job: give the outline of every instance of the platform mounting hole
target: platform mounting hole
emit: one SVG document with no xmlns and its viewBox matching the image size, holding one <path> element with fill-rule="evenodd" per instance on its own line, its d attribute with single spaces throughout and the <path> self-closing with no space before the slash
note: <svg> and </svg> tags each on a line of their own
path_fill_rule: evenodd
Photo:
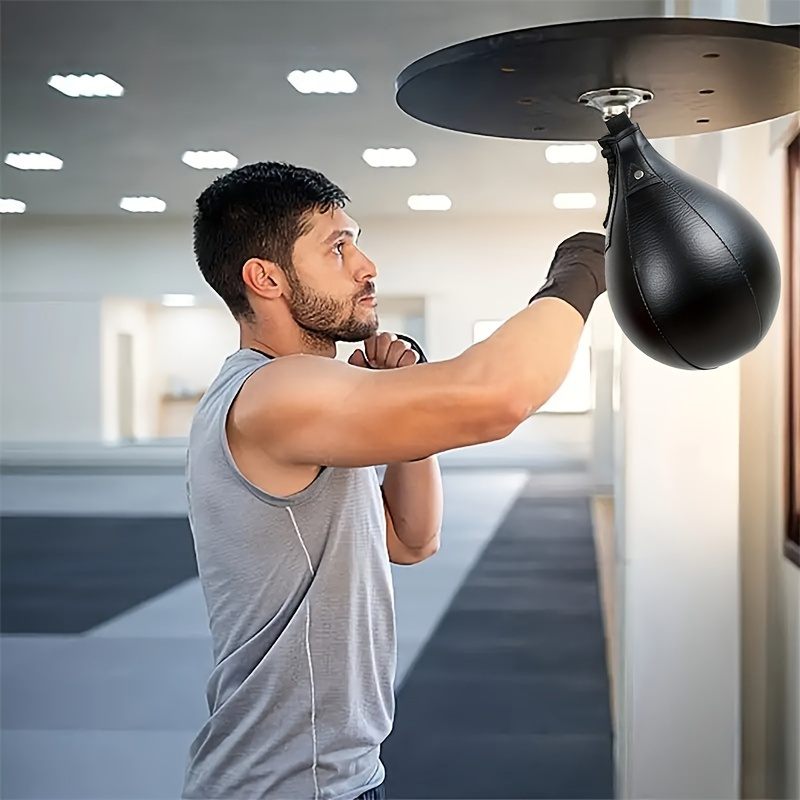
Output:
<svg viewBox="0 0 800 800">
<path fill-rule="evenodd" d="M 704 89 L 699 91 L 699 94 L 704 95 L 709 95 L 715 93 L 715 90 L 711 89 Z"/>
<path fill-rule="evenodd" d="M 702 56 L 705 58 L 719 58 L 721 54 L 715 53 L 709 53 Z"/>
<path fill-rule="evenodd" d="M 539 126 L 532 128 L 533 132 L 541 132 L 545 130 L 545 127 Z"/>
<path fill-rule="evenodd" d="M 698 123 L 703 124 L 710 122 L 710 120 L 706 118 L 702 118 L 695 121 Z"/>
<path fill-rule="evenodd" d="M 613 89 L 609 91 L 609 94 L 612 96 L 618 96 L 619 94 L 619 90 L 615 89 Z"/>
</svg>

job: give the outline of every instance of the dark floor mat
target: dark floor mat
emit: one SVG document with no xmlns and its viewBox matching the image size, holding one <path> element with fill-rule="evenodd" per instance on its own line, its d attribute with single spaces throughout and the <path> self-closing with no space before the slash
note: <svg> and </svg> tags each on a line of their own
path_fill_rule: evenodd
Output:
<svg viewBox="0 0 800 800">
<path fill-rule="evenodd" d="M 191 532 L 186 518 L 15 517 L 2 518 L 0 530 L 0 631 L 5 634 L 77 634 L 85 632 L 197 575 Z"/>
<path fill-rule="evenodd" d="M 588 499 L 536 500 L 522 493 L 496 532 L 406 678 L 398 697 L 395 726 L 381 753 L 387 772 L 387 796 L 393 800 L 521 800 L 573 798 L 577 800 L 613 799 L 613 739 L 603 625 Z"/>
</svg>

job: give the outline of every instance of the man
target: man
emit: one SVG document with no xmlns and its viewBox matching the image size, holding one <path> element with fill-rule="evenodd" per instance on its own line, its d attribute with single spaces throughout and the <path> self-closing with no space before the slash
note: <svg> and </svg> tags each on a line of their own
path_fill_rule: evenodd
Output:
<svg viewBox="0 0 800 800">
<path fill-rule="evenodd" d="M 198 198 L 194 227 L 195 256 L 204 278 L 226 303 L 241 326 L 241 349 L 229 357 L 199 405 L 191 428 L 187 468 L 190 519 L 211 628 L 215 664 L 206 689 L 210 716 L 191 746 L 183 797 L 222 800 L 258 798 L 348 800 L 382 797 L 384 774 L 379 748 L 391 730 L 394 712 L 395 630 L 390 564 L 416 564 L 437 552 L 442 514 L 442 491 L 436 453 L 503 438 L 549 399 L 567 375 L 592 303 L 604 289 L 604 237 L 581 233 L 559 246 L 546 283 L 526 307 L 485 340 L 446 362 L 420 363 L 401 339 L 378 333 L 373 264 L 358 246 L 359 226 L 345 213 L 346 195 L 320 173 L 284 164 L 259 162 L 220 177 Z M 346 363 L 334 358 L 338 341 L 365 343 Z M 375 465 L 388 465 L 380 486 Z"/>
</svg>

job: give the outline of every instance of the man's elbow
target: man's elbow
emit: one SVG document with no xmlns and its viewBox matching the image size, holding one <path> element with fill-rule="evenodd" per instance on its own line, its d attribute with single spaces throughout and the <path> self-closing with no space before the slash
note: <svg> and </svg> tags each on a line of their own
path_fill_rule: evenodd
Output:
<svg viewBox="0 0 800 800">
<path fill-rule="evenodd" d="M 404 545 L 401 551 L 396 553 L 390 553 L 390 559 L 392 563 L 399 565 L 415 565 L 423 562 L 435 555 L 438 551 L 440 547 L 440 534 L 438 531 L 425 545 L 413 548 Z"/>
<path fill-rule="evenodd" d="M 439 551 L 440 545 L 440 534 L 438 531 L 425 547 L 421 549 L 420 553 L 419 563 L 428 559 L 435 555 Z"/>
</svg>

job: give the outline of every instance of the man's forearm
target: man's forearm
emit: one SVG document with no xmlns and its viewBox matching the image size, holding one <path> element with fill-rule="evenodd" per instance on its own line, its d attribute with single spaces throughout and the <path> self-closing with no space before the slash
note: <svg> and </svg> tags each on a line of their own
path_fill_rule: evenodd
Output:
<svg viewBox="0 0 800 800">
<path fill-rule="evenodd" d="M 506 399 L 518 424 L 545 404 L 563 383 L 572 365 L 584 327 L 583 319 L 573 307 L 561 299 L 547 297 L 537 300 L 508 319 L 489 337 L 471 346 L 452 361 L 473 385 L 476 381 L 485 386 L 494 388 L 498 396 Z"/>
<path fill-rule="evenodd" d="M 438 538 L 441 530 L 443 509 L 443 498 L 441 474 L 436 455 L 419 461 L 389 464 L 386 469 L 382 485 L 385 502 L 393 523 L 397 537 L 403 545 L 411 550 L 421 550 L 429 548 Z"/>
</svg>

